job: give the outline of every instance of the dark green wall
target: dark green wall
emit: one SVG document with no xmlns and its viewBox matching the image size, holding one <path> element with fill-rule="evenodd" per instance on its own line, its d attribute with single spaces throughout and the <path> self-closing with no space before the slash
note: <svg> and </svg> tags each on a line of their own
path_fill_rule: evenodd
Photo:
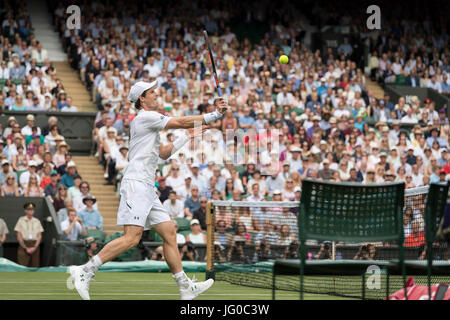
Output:
<svg viewBox="0 0 450 320">
<path fill-rule="evenodd" d="M 59 238 L 60 230 L 60 226 L 55 223 L 56 215 L 52 205 L 47 198 L 31 197 L 0 197 L 0 216 L 5 222 L 9 231 L 4 248 L 4 257 L 13 261 L 17 261 L 16 253 L 18 244 L 14 228 L 19 218 L 25 215 L 23 205 L 27 202 L 33 202 L 36 206 L 34 216 L 41 221 L 44 231 L 42 235 L 41 254 L 41 266 L 45 266 L 54 265 L 56 257 L 56 242 Z"/>
<path fill-rule="evenodd" d="M 32 113 L 35 117 L 35 124 L 41 128 L 47 125 L 50 116 L 55 116 L 58 120 L 57 125 L 61 128 L 62 134 L 71 148 L 70 152 L 76 154 L 87 154 L 91 151 L 92 143 L 91 138 L 96 114 L 94 113 L 79 112 L 75 113 L 67 112 L 43 112 L 5 111 L 0 114 L 0 122 L 5 129 L 6 129 L 8 118 L 13 115 L 22 127 L 26 125 L 26 116 Z"/>
</svg>

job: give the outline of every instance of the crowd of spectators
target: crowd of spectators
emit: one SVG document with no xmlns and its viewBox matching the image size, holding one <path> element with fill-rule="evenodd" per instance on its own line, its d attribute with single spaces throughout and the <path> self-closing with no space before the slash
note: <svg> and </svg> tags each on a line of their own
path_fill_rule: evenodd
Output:
<svg viewBox="0 0 450 320">
<path fill-rule="evenodd" d="M 299 201 L 301 194 L 301 182 L 303 178 L 369 183 L 404 181 L 407 189 L 447 180 L 450 173 L 448 149 L 449 125 L 446 109 L 434 101 L 418 99 L 391 101 L 389 94 L 377 99 L 367 87 L 363 66 L 355 57 L 355 22 L 343 15 L 340 23 L 350 25 L 351 37 L 337 48 L 313 52 L 301 41 L 305 30 L 301 19 L 295 19 L 296 9 L 257 8 L 246 21 L 268 21 L 268 31 L 257 44 L 238 38 L 230 27 L 235 9 L 231 3 L 221 8 L 214 4 L 194 5 L 175 11 L 160 3 L 130 2 L 125 6 L 106 4 L 97 1 L 80 3 L 82 13 L 81 29 L 67 29 L 64 1 L 55 4 L 53 14 L 73 68 L 78 70 L 80 77 L 99 109 L 93 131 L 94 153 L 104 165 L 106 184 L 118 184 L 127 162 L 130 125 L 136 115 L 136 109 L 127 99 L 128 90 L 135 81 L 158 81 L 159 93 L 157 111 L 168 116 L 196 115 L 213 110 L 215 88 L 201 31 L 205 27 L 210 35 L 219 81 L 230 108 L 224 118 L 215 122 L 204 137 L 191 142 L 166 161 L 161 160 L 156 179 L 161 201 L 173 218 L 185 218 L 194 223 L 190 243 L 204 243 L 206 200 Z M 95 210 L 95 203 L 81 187 L 85 182 L 73 172 L 69 151 L 57 129 L 51 126 L 44 133 L 34 127 L 31 118 L 25 128 L 17 128 L 13 118 L 3 130 L 3 142 L 0 151 L 6 155 L 5 172 L 14 171 L 16 184 L 2 180 L 2 194 L 13 195 L 43 193 L 50 196 L 59 209 L 75 208 L 82 219 L 81 210 Z M 448 93 L 449 52 L 447 35 L 438 21 L 428 19 L 412 25 L 407 20 L 389 25 L 375 36 L 367 31 L 360 36 L 371 39 L 372 56 L 369 61 L 370 77 L 383 83 L 406 84 L 412 78 L 411 85 L 431 87 L 444 94 Z M 34 111 L 37 102 L 58 111 L 71 103 L 48 60 L 25 53 L 43 50 L 31 32 L 25 43 L 26 50 L 16 43 L 24 37 L 4 34 L 1 39 L 5 64 L 2 68 L 10 74 L 2 93 L 4 109 Z M 224 220 L 227 230 L 236 230 L 230 251 L 223 254 L 223 258 L 242 253 L 239 244 L 253 241 L 259 256 L 268 255 L 270 244 L 291 243 L 294 232 L 271 220 L 266 221 L 257 209 L 239 215 L 239 223 L 227 219 L 217 220 L 218 230 Z M 168 130 L 161 133 L 162 144 L 174 141 L 181 132 Z M 244 133 L 236 139 L 227 139 L 227 130 Z M 290 60 L 285 66 L 277 60 L 282 53 L 288 55 Z M 22 74 L 20 87 L 14 84 L 15 74 Z M 14 109 L 14 100 L 24 104 L 26 109 Z M 28 25 L 22 21 L 17 13 L 18 25 Z M 48 194 L 41 181 L 48 182 Z M 37 183 L 27 177 L 38 176 Z M 255 153 L 247 152 L 256 144 Z M 248 240 L 251 231 L 256 238 Z"/>
<path fill-rule="evenodd" d="M 415 96 L 408 102 L 403 96 L 397 101 L 391 101 L 389 94 L 377 99 L 367 87 L 363 66 L 355 57 L 355 20 L 343 18 L 339 22 L 350 27 L 350 37 L 336 48 L 313 52 L 300 41 L 305 34 L 301 19 L 296 22 L 282 9 L 268 19 L 269 29 L 260 42 L 252 44 L 246 39 L 239 39 L 230 29 L 232 8 L 194 6 L 175 12 L 158 3 L 152 4 L 130 2 L 127 10 L 96 2 L 82 4 L 82 29 L 73 30 L 65 29 L 63 4 L 56 5 L 54 13 L 56 24 L 70 55 L 72 66 L 77 69 L 99 110 L 93 135 L 99 160 L 105 164 L 105 176 L 109 184 L 120 181 L 120 173 L 125 165 L 130 125 L 136 115 L 135 107 L 126 99 L 129 88 L 136 80 L 158 81 L 160 94 L 156 111 L 169 116 L 196 115 L 212 110 L 215 90 L 203 39 L 200 32 L 204 27 L 209 31 L 220 84 L 231 108 L 223 119 L 211 124 L 211 128 L 204 138 L 190 143 L 167 161 L 161 161 L 156 174 L 161 201 L 174 218 L 199 219 L 199 226 L 204 232 L 205 224 L 202 204 L 209 200 L 300 200 L 301 182 L 305 177 L 334 181 L 377 183 L 388 181 L 404 181 L 407 189 L 447 180 L 450 173 L 448 150 L 449 127 L 446 108 L 429 99 L 421 101 Z M 412 80 L 413 85 L 431 87 L 444 94 L 448 88 L 449 57 L 447 36 L 441 22 L 429 19 L 411 25 L 406 18 L 398 25 L 387 18 L 385 31 L 374 34 L 366 30 L 360 37 L 370 38 L 373 54 L 369 61 L 370 75 L 374 80 L 404 84 L 397 78 L 388 75 L 416 72 L 419 80 Z M 270 234 L 271 243 L 285 242 L 286 231 L 263 220 L 253 226 L 255 212 L 251 211 L 244 227 L 253 231 Z M 179 131 L 162 131 L 162 144 L 176 140 Z M 227 139 L 226 130 L 241 131 L 244 135 L 233 141 Z M 291 58 L 287 65 L 280 64 L 277 59 L 283 53 Z M 255 155 L 248 152 L 249 147 L 264 140 L 270 143 L 257 145 Z M 441 83 L 441 89 L 434 85 L 435 81 Z M 258 13 L 249 19 L 258 20 Z"/>
<path fill-rule="evenodd" d="M 72 104 L 71 97 L 66 95 L 63 85 L 58 77 L 46 50 L 35 37 L 30 18 L 23 1 L 5 1 L 0 12 L 1 29 L 0 42 L 0 77 L 1 81 L 0 114 L 5 110 L 30 112 L 26 117 L 26 125 L 21 126 L 16 116 L 9 116 L 5 128 L 0 123 L 0 196 L 29 197 L 48 197 L 52 203 L 65 233 L 64 239 L 74 239 L 74 232 L 81 233 L 81 227 L 88 229 L 102 229 L 102 217 L 95 204 L 96 200 L 88 194 L 89 184 L 78 175 L 76 165 L 70 153 L 70 147 L 66 142 L 59 126 L 57 117 L 50 116 L 46 125 L 41 127 L 37 125 L 35 117 L 31 112 L 38 111 L 78 111 Z"/>
</svg>

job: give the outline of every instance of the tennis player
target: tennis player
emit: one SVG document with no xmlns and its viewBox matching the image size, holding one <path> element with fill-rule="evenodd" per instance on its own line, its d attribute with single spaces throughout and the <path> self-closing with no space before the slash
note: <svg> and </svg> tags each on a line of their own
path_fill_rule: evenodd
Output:
<svg viewBox="0 0 450 320">
<path fill-rule="evenodd" d="M 141 238 L 143 231 L 152 228 L 162 237 L 164 254 L 167 263 L 180 290 L 180 296 L 182 300 L 192 300 L 213 285 L 214 280 L 210 279 L 203 282 L 196 282 L 188 278 L 183 269 L 176 239 L 176 231 L 167 211 L 158 198 L 155 185 L 155 174 L 158 162 L 158 158 L 167 159 L 190 140 L 207 129 L 209 123 L 220 119 L 227 110 L 227 104 L 223 98 L 217 98 L 214 103 L 216 111 L 202 115 L 179 117 L 169 117 L 156 112 L 158 90 L 156 81 L 150 83 L 141 81 L 136 83 L 131 87 L 128 98 L 135 106 L 139 112 L 131 124 L 130 146 L 128 155 L 129 163 L 121 183 L 117 223 L 124 226 L 124 235 L 110 242 L 95 256 L 88 262 L 81 266 L 71 266 L 68 271 L 73 279 L 74 285 L 82 299 L 89 300 L 89 283 L 101 265 L 113 259 L 138 244 Z M 164 129 L 188 129 L 188 133 L 167 145 L 161 145 L 159 131 Z"/>
</svg>

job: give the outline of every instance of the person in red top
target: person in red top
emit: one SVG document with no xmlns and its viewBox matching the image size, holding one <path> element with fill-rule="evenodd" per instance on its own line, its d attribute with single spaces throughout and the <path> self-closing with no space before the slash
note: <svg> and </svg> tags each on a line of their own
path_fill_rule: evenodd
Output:
<svg viewBox="0 0 450 320">
<path fill-rule="evenodd" d="M 425 235 L 423 229 L 422 231 L 420 227 L 420 223 L 417 219 L 412 222 L 411 229 L 412 227 L 412 233 L 405 239 L 405 243 L 404 246 L 407 247 L 419 247 L 425 243 Z"/>
</svg>

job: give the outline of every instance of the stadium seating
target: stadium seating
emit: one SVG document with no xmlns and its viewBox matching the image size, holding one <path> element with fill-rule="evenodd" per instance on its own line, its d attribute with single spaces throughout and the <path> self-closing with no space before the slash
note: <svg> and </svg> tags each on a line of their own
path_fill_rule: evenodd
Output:
<svg viewBox="0 0 450 320">
<path fill-rule="evenodd" d="M 181 231 L 190 230 L 190 223 L 188 219 L 184 218 L 175 218 L 176 222 L 177 220 L 178 227 L 178 231 Z"/>
</svg>

